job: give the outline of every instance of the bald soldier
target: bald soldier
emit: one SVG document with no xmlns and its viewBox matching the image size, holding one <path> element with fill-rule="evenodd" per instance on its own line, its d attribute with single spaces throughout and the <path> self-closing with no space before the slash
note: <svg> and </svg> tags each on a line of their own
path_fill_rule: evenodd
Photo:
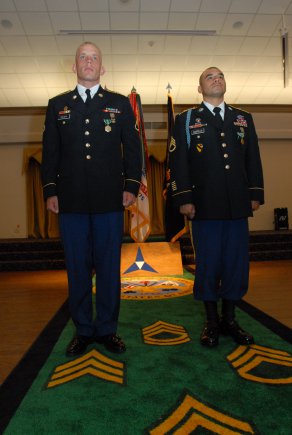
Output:
<svg viewBox="0 0 292 435">
<path fill-rule="evenodd" d="M 59 216 L 60 230 L 64 248 L 68 279 L 70 313 L 76 328 L 76 334 L 68 346 L 66 355 L 71 356 L 82 354 L 90 343 L 95 341 L 103 345 L 111 352 L 120 353 L 126 350 L 125 343 L 117 334 L 120 299 L 120 256 L 123 231 L 123 209 L 133 204 L 139 189 L 142 168 L 140 139 L 135 124 L 135 119 L 128 98 L 103 89 L 100 84 L 100 77 L 105 73 L 100 49 L 92 42 L 85 42 L 77 48 L 73 71 L 77 76 L 77 86 L 74 90 L 52 98 L 48 103 L 43 139 L 42 176 L 44 197 L 47 205 L 47 209 Z M 93 319 L 92 300 L 92 270 L 96 272 L 96 317 Z"/>
<path fill-rule="evenodd" d="M 249 238 L 248 219 L 264 202 L 263 175 L 257 136 L 251 114 L 228 105 L 224 101 L 226 84 L 223 72 L 218 67 L 210 67 L 201 74 L 198 89 L 203 98 L 201 105 L 179 114 L 176 118 L 173 136 L 169 151 L 172 196 L 174 205 L 190 220 L 196 267 L 194 286 L 194 298 L 203 301 L 206 314 L 206 321 L 200 337 L 201 344 L 212 348 L 218 344 L 220 334 L 231 336 L 235 342 L 245 345 L 254 343 L 254 338 L 239 325 L 235 318 L 235 307 L 248 290 L 249 270 L 249 255 L 248 246 Z M 221 301 L 221 316 L 217 304 Z"/>
</svg>

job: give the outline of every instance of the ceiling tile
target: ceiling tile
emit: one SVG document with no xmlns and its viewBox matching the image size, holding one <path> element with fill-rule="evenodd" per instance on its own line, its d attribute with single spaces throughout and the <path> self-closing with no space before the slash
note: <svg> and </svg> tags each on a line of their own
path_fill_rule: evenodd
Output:
<svg viewBox="0 0 292 435">
<path fill-rule="evenodd" d="M 53 34 L 53 30 L 50 19 L 49 15 L 47 13 L 39 12 L 31 12 L 29 13 L 23 12 L 19 14 L 19 15 L 24 29 L 27 35 L 48 35 Z"/>
<path fill-rule="evenodd" d="M 43 36 L 39 35 L 41 36 L 32 36 L 28 37 L 29 43 L 32 48 L 33 53 L 39 55 L 58 55 L 59 53 L 57 45 L 54 36 Z"/>
<path fill-rule="evenodd" d="M 136 69 L 136 65 L 137 59 L 135 55 L 115 55 L 113 58 L 113 67 L 114 71 L 135 71 Z"/>
<path fill-rule="evenodd" d="M 13 88 L 18 89 L 22 88 L 22 85 L 19 80 L 16 74 L 5 74 L 1 73 L 0 76 L 0 88 L 5 89 L 9 89 Z"/>
<path fill-rule="evenodd" d="M 46 0 L 47 8 L 48 11 L 57 11 L 61 12 L 66 11 L 75 11 L 82 10 L 80 6 L 78 8 L 77 1 L 75 0 L 61 0 L 63 1 L 57 0 Z M 85 3 L 85 5 L 87 0 L 82 0 L 82 4 L 84 3 Z M 100 3 L 102 1 L 100 0 L 97 2 L 95 0 L 95 3 Z"/>
<path fill-rule="evenodd" d="M 223 26 L 224 22 L 226 18 L 226 14 L 218 13 L 199 13 L 195 28 L 197 30 L 202 30 L 204 31 L 211 30 L 219 32 Z"/>
<path fill-rule="evenodd" d="M 283 14 L 288 6 L 290 5 L 291 1 L 292 0 L 263 0 L 257 12 L 261 14 Z"/>
<path fill-rule="evenodd" d="M 140 86 L 148 83 L 148 86 L 157 86 L 159 79 L 159 72 L 139 72 L 137 75 L 137 86 Z"/>
<path fill-rule="evenodd" d="M 14 68 L 14 64 L 11 58 L 7 58 L 5 62 L 0 62 L 0 73 L 12 73 L 16 72 Z"/>
<path fill-rule="evenodd" d="M 137 55 L 137 65 L 138 71 L 160 71 L 163 60 L 162 56 L 158 55 L 150 55 L 145 54 L 141 55 Z"/>
<path fill-rule="evenodd" d="M 211 54 L 216 51 L 216 45 L 218 41 L 218 37 L 214 36 L 193 36 L 191 41 L 189 50 L 190 54 L 197 54 L 195 55 L 203 54 L 201 55 Z"/>
<path fill-rule="evenodd" d="M 139 36 L 138 43 L 139 43 L 138 52 L 139 53 L 152 54 L 156 54 L 161 53 L 164 51 L 164 47 L 166 38 L 166 36 L 162 35 L 163 36 L 157 35 L 141 35 L 143 36 Z"/>
<path fill-rule="evenodd" d="M 233 0 L 230 6 L 229 12 L 232 13 L 256 13 L 262 0 L 243 0 L 245 1 L 239 0 Z"/>
<path fill-rule="evenodd" d="M 25 91 L 21 89 L 5 89 L 4 88 L 3 93 L 8 102 L 8 104 L 12 107 L 28 107 L 30 104 L 30 102 Z"/>
<path fill-rule="evenodd" d="M 129 82 L 133 84 L 133 87 L 136 83 L 137 76 L 135 71 L 126 71 L 120 72 L 122 71 L 118 72 L 114 72 L 112 73 L 112 77 L 114 84 L 119 86 L 122 85 L 127 85 Z"/>
<path fill-rule="evenodd" d="M 168 12 L 170 8 L 170 5 L 171 1 L 169 0 L 148 0 L 146 1 L 142 1 L 141 4 L 141 11 L 143 12 L 152 11 Z"/>
<path fill-rule="evenodd" d="M 233 72 L 249 72 L 253 70 L 253 69 L 256 65 L 258 61 L 258 57 L 256 56 L 247 56 L 241 55 L 239 56 L 235 56 L 235 59 L 233 68 Z"/>
<path fill-rule="evenodd" d="M 16 9 L 14 5 L 14 2 L 11 2 L 11 0 L 1 0 L 0 5 L 0 11 L 6 12 L 11 11 L 15 11 Z M 2 15 L 1 16 L 2 18 Z"/>
<path fill-rule="evenodd" d="M 114 30 L 135 30 L 139 28 L 139 14 L 134 12 L 124 13 L 120 13 L 113 12 L 111 15 L 110 24 L 110 28 Z"/>
<path fill-rule="evenodd" d="M 230 35 L 235 36 L 245 35 L 249 29 L 253 19 L 254 19 L 254 15 L 252 14 L 228 14 L 222 28 L 222 34 L 225 38 L 225 35 L 230 37 Z M 242 25 L 239 24 L 242 23 Z"/>
<path fill-rule="evenodd" d="M 247 33 L 250 36 L 272 36 L 276 30 L 279 30 L 281 26 L 281 16 L 279 15 L 257 15 L 253 21 Z"/>
<path fill-rule="evenodd" d="M 46 5 L 44 0 L 14 0 L 14 3 L 18 11 L 46 11 Z"/>
<path fill-rule="evenodd" d="M 61 30 L 79 30 L 81 29 L 81 25 L 79 15 L 73 12 L 51 12 L 50 15 L 53 27 L 57 35 Z"/>
<path fill-rule="evenodd" d="M 241 45 L 241 46 L 239 50 L 239 54 L 246 55 L 261 55 L 265 49 L 267 42 L 268 42 L 266 38 L 262 37 L 246 37 Z"/>
<path fill-rule="evenodd" d="M 12 35 L 10 36 L 18 35 L 22 35 L 25 33 L 18 15 L 15 11 L 15 13 L 2 12 L 1 15 L 0 35 L 8 35 L 6 36 Z M 3 20 L 4 22 L 6 21 L 7 22 L 7 26 L 3 25 Z M 9 22 L 11 23 L 11 27 L 9 27 Z"/>
<path fill-rule="evenodd" d="M 9 56 L 22 56 L 26 55 L 30 56 L 32 53 L 32 49 L 31 51 L 30 45 L 27 38 L 23 36 L 2 36 L 1 38 L 1 42 L 6 52 Z"/>
<path fill-rule="evenodd" d="M 188 53 L 192 38 L 191 36 L 167 36 L 165 42 L 165 48 L 164 52 L 167 54 L 171 53 L 176 54 L 184 54 Z"/>
<path fill-rule="evenodd" d="M 138 45 L 138 36 L 136 35 L 120 35 L 118 36 L 113 36 L 111 37 L 112 43 L 112 53 L 115 54 L 121 54 L 125 53 L 126 54 L 137 53 Z"/>
<path fill-rule="evenodd" d="M 38 70 L 42 73 L 60 73 L 65 71 L 63 58 L 60 56 L 37 56 L 36 59 L 38 67 Z M 71 62 L 72 66 L 73 62 Z"/>
<path fill-rule="evenodd" d="M 106 30 L 110 28 L 110 21 L 108 12 L 82 12 L 81 14 L 80 12 L 81 26 L 82 30 L 96 30 L 94 29 L 102 30 Z"/>
<path fill-rule="evenodd" d="M 204 55 L 206 56 L 200 55 L 202 56 L 188 56 L 187 59 L 186 63 L 183 68 L 184 71 L 192 71 L 201 73 L 201 72 L 207 68 L 212 65 L 212 56 L 210 55 Z"/>
<path fill-rule="evenodd" d="M 163 61 L 161 65 L 161 71 L 176 71 L 179 73 L 184 70 L 184 66 L 187 62 L 188 58 L 188 56 L 184 55 L 176 55 L 175 57 L 172 55 L 166 55 L 163 57 Z"/>
<path fill-rule="evenodd" d="M 99 1 L 93 0 L 77 0 L 78 6 L 79 11 L 83 12 L 86 11 L 93 11 L 91 12 L 99 11 L 108 12 L 109 10 L 108 0 L 97 0 Z M 70 3 L 70 0 L 66 0 L 69 1 Z"/>
<path fill-rule="evenodd" d="M 181 12 L 195 12 L 199 11 L 201 2 L 201 0 L 172 0 L 171 2 L 171 6 L 170 10 L 172 11 Z"/>
<path fill-rule="evenodd" d="M 163 30 L 167 29 L 168 19 L 168 13 L 159 12 L 153 13 L 144 12 L 140 17 L 140 28 L 146 30 Z"/>
<path fill-rule="evenodd" d="M 196 21 L 197 19 L 197 15 L 195 14 L 183 13 L 169 13 L 168 29 L 175 30 L 194 30 Z"/>
<path fill-rule="evenodd" d="M 73 56 L 75 53 L 77 48 L 80 44 L 82 42 L 82 38 L 78 35 L 65 35 L 61 36 L 56 36 L 55 40 L 58 48 L 58 52 L 62 55 L 69 55 Z"/>
<path fill-rule="evenodd" d="M 34 89 L 30 89 L 29 93 L 27 95 L 31 106 L 46 106 L 48 102 L 49 96 L 48 91 L 44 88 L 38 88 Z"/>
<path fill-rule="evenodd" d="M 5 92 L 0 93 L 0 106 L 25 105 L 35 106 L 45 104 L 46 99 L 76 86 L 76 75 L 71 71 L 76 49 L 82 42 L 90 40 L 101 48 L 106 72 L 101 78 L 101 83 L 114 91 L 128 94 L 134 84 L 140 89 L 143 104 L 166 103 L 166 86 L 169 81 L 173 87 L 172 93 L 176 103 L 197 104 L 202 99 L 197 90 L 197 82 L 202 71 L 211 65 L 217 65 L 226 75 L 227 87 L 226 98 L 233 103 L 252 103 L 273 104 L 277 103 L 292 104 L 292 52 L 287 55 L 290 72 L 288 88 L 283 88 L 281 28 L 292 29 L 292 0 L 131 0 L 127 2 L 120 0 L 54 0 L 0 0 L 0 86 L 6 91 L 13 84 L 18 87 L 17 101 L 12 98 L 8 101 Z M 189 30 L 216 30 L 216 36 L 196 36 L 160 34 L 153 33 L 158 30 L 162 32 L 166 29 L 170 31 Z M 95 30 L 129 30 L 130 34 L 114 35 L 91 33 Z M 77 30 L 80 34 L 59 34 L 60 29 Z M 139 30 L 150 30 L 153 34 L 139 35 Z M 292 36 L 288 40 L 289 48 L 292 43 Z M 233 24 L 243 22 L 241 27 Z"/>
<path fill-rule="evenodd" d="M 128 2 L 126 2 L 118 0 L 109 0 L 110 10 L 110 11 L 117 12 L 135 12 L 139 11 L 140 4 L 140 0 L 132 0 Z"/>
<path fill-rule="evenodd" d="M 41 75 L 35 74 L 30 74 L 19 74 L 18 77 L 22 85 L 26 88 L 33 88 L 44 87 L 44 83 L 45 84 Z"/>
<path fill-rule="evenodd" d="M 202 0 L 200 11 L 203 12 L 214 12 L 218 13 L 227 12 L 229 9 L 231 4 L 231 0 L 215 0 L 217 1 L 211 0 Z"/>
<path fill-rule="evenodd" d="M 64 73 L 44 73 L 46 74 L 41 74 L 42 79 L 46 87 L 53 87 L 57 86 L 58 87 L 62 87 L 65 89 L 67 86 L 67 81 L 66 74 Z"/>
<path fill-rule="evenodd" d="M 10 59 L 12 63 L 13 67 L 14 72 L 29 73 L 34 73 L 39 70 L 38 69 L 38 65 L 36 59 L 33 57 L 24 57 L 21 56 L 17 57 L 11 57 Z"/>
</svg>

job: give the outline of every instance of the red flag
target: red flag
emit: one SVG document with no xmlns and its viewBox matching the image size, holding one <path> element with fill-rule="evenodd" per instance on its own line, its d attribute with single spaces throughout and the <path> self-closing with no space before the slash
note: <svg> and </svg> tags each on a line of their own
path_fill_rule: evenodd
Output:
<svg viewBox="0 0 292 435">
<path fill-rule="evenodd" d="M 130 234 L 133 240 L 137 242 L 144 242 L 148 237 L 150 233 L 150 221 L 149 202 L 147 184 L 147 174 L 149 170 L 149 165 L 148 150 L 145 132 L 141 100 L 139 94 L 137 94 L 135 89 L 133 88 L 129 97 L 130 101 L 136 120 L 137 127 L 139 132 L 142 149 L 143 162 L 142 169 L 140 190 L 139 191 L 136 203 L 131 208 L 131 227 Z"/>
</svg>

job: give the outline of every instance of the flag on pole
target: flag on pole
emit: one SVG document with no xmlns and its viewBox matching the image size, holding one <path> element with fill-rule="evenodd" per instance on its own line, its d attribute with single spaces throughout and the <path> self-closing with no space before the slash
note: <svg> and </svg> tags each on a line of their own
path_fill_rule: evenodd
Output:
<svg viewBox="0 0 292 435">
<path fill-rule="evenodd" d="M 165 230 L 166 240 L 174 243 L 177 240 L 184 234 L 188 231 L 185 222 L 184 216 L 180 213 L 178 209 L 173 207 L 170 186 L 170 179 L 169 156 L 169 148 L 172 136 L 174 125 L 174 112 L 172 98 L 170 94 L 171 87 L 168 83 L 168 95 L 167 99 L 168 119 L 168 132 L 167 139 L 166 162 L 166 168 L 164 186 L 163 194 L 165 201 Z"/>
<path fill-rule="evenodd" d="M 141 100 L 139 94 L 135 93 L 137 89 L 133 88 L 129 97 L 130 101 L 136 120 L 137 127 L 139 132 L 142 149 L 142 169 L 140 189 L 135 204 L 130 208 L 131 214 L 131 224 L 130 235 L 135 242 L 144 242 L 148 237 L 150 233 L 150 221 L 149 202 L 147 184 L 147 174 L 149 171 L 149 163 L 147 143 L 145 133 L 143 116 Z"/>
</svg>

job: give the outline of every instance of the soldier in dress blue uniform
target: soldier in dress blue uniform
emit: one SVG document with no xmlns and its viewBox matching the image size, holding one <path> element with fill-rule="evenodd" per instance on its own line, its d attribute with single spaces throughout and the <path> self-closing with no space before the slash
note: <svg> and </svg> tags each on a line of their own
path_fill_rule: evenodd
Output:
<svg viewBox="0 0 292 435">
<path fill-rule="evenodd" d="M 191 220 L 191 231 L 196 261 L 196 269 L 194 287 L 194 297 L 204 302 L 207 321 L 200 336 L 201 344 L 212 348 L 218 344 L 219 334 L 229 335 L 239 344 L 250 344 L 254 342 L 253 336 L 241 328 L 235 320 L 235 306 L 248 290 L 249 264 L 248 242 L 249 240 L 248 217 L 264 203 L 263 174 L 257 136 L 251 114 L 228 105 L 224 101 L 226 86 L 224 75 L 217 67 L 210 67 L 201 74 L 198 90 L 203 96 L 203 101 L 200 106 L 181 113 L 176 117 L 173 137 L 169 149 L 172 197 L 174 203 L 187 218 Z M 222 300 L 222 316 L 219 317 L 217 306 L 218 300 Z"/>
<path fill-rule="evenodd" d="M 76 74 L 78 83 L 74 90 L 52 98 L 48 104 L 43 137 L 43 150 L 41 170 L 44 196 L 48 210 L 59 214 L 59 225 L 64 248 L 68 278 L 70 312 L 76 328 L 76 335 L 67 347 L 67 355 L 72 356 L 82 354 L 93 340 L 104 345 L 108 350 L 118 353 L 124 352 L 126 348 L 121 338 L 116 334 L 120 302 L 120 257 L 123 229 L 123 209 L 133 204 L 139 190 L 142 167 L 141 146 L 133 112 L 127 97 L 103 89 L 100 85 L 100 76 L 104 73 L 101 50 L 94 44 L 86 42 L 77 48 L 73 70 Z M 96 318 L 92 317 L 92 270 L 96 271 Z"/>
</svg>

